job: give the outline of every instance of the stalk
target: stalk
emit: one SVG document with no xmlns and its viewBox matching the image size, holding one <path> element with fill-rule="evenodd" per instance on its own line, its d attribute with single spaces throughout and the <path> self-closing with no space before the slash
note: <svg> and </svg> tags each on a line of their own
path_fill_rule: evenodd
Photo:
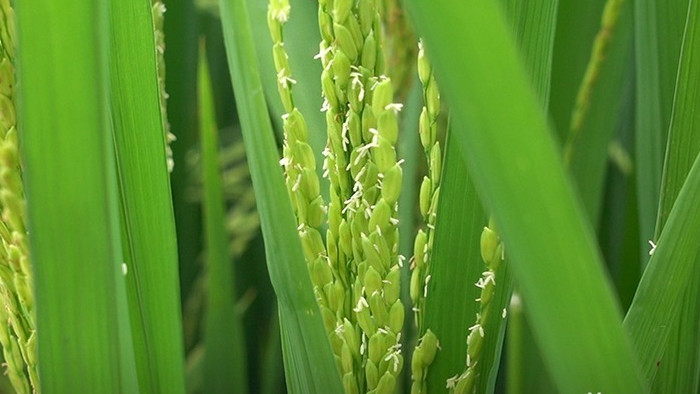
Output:
<svg viewBox="0 0 700 394">
<path fill-rule="evenodd" d="M 0 226 L 0 241 L 3 245 L 0 249 L 0 300 L 3 304 L 0 313 L 0 338 L 7 367 L 7 374 L 15 390 L 19 393 L 37 392 L 39 388 L 36 351 L 36 331 L 32 277 L 28 246 L 28 236 L 26 228 L 26 207 L 19 156 L 15 100 L 15 35 L 14 12 L 8 0 L 0 0 L 0 205 L 2 214 Z"/>
<path fill-rule="evenodd" d="M 625 0 L 608 0 L 605 5 L 601 20 L 601 27 L 596 36 L 591 52 L 591 56 L 584 75 L 582 83 L 578 91 L 569 129 L 569 132 L 563 154 L 565 164 L 568 168 L 571 164 L 573 152 L 576 146 L 576 142 L 580 136 L 583 124 L 586 119 L 590 105 L 590 97 L 599 76 L 609 48 L 612 40 L 612 37 L 620 15 L 622 6 Z"/>
</svg>

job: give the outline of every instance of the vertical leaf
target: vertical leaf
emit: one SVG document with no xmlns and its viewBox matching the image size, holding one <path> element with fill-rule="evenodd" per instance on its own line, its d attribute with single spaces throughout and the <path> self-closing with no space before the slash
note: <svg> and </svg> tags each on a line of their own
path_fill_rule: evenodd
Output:
<svg viewBox="0 0 700 394">
<path fill-rule="evenodd" d="M 467 175 L 467 168 L 453 131 L 448 140 L 437 220 L 435 245 L 431 265 L 431 278 L 426 305 L 426 326 L 436 333 L 442 348 L 429 370 L 429 391 L 441 391 L 446 380 L 463 371 L 466 358 L 466 344 L 467 328 L 475 324 L 475 317 L 479 311 L 479 303 L 474 301 L 479 295 L 479 289 L 474 285 L 481 276 L 484 268 L 480 251 L 481 232 L 487 221 L 473 185 Z M 521 60 L 526 64 L 530 77 L 530 82 L 536 91 L 543 113 L 548 101 L 552 50 L 557 4 L 557 0 L 545 1 L 504 1 L 503 6 L 510 23 L 512 35 L 518 42 Z M 490 305 L 494 308 L 483 325 L 486 332 L 483 345 L 482 355 L 475 369 L 477 378 L 478 392 L 493 392 L 499 366 L 506 321 L 502 309 L 507 306 L 513 286 L 509 268 L 505 265 L 498 273 L 496 290 Z M 463 287 L 465 283 L 469 286 L 456 297 L 453 289 Z"/>
<path fill-rule="evenodd" d="M 293 393 L 316 392 L 340 393 L 342 388 L 335 363 L 328 341 L 318 340 L 326 337 L 318 307 L 314 298 L 311 282 L 302 252 L 289 199 L 284 185 L 270 122 L 265 104 L 258 66 L 255 55 L 246 2 L 235 0 L 221 0 L 220 6 L 229 63 L 234 92 L 239 99 L 237 103 L 252 178 L 260 215 L 270 277 L 278 298 L 283 352 L 288 390 Z"/>
<path fill-rule="evenodd" d="M 613 391 L 643 391 L 631 352 L 620 324 L 620 312 L 605 277 L 589 223 L 584 222 L 581 209 L 577 204 L 533 91 L 528 85 L 525 71 L 518 61 L 513 41 L 509 39 L 498 5 L 490 2 L 468 1 L 457 3 L 441 0 L 408 2 L 418 30 L 433 51 L 437 76 L 453 109 L 456 139 L 467 159 L 468 167 L 483 201 L 492 210 L 512 263 L 513 272 L 521 287 L 523 298 L 528 301 L 528 313 L 534 325 L 536 337 L 559 389 L 564 392 Z"/>
<path fill-rule="evenodd" d="M 165 142 L 161 113 L 157 75 L 154 31 L 150 3 L 142 0 L 126 0 L 110 3 L 112 103 L 117 165 L 120 190 L 124 256 L 135 351 L 141 391 L 154 393 L 166 391 L 170 393 L 184 392 L 184 355 L 180 311 L 176 237 L 165 151 Z"/>
<path fill-rule="evenodd" d="M 35 284 L 38 339 L 38 356 L 43 366 L 40 370 L 41 389 L 45 392 L 116 392 L 137 390 L 131 343 L 123 334 L 129 330 L 129 324 L 121 265 L 118 207 L 114 153 L 108 118 L 108 67 L 107 58 L 109 22 L 107 4 L 99 1 L 69 1 L 58 3 L 50 1 L 18 2 L 17 12 L 20 41 L 19 69 L 21 104 L 19 114 L 21 129 L 20 140 L 25 167 L 25 176 Z"/>
<path fill-rule="evenodd" d="M 204 51 L 200 51 L 199 77 L 200 129 L 202 152 L 202 159 L 204 192 L 205 236 L 208 299 L 206 317 L 204 376 L 205 393 L 244 393 L 248 391 L 245 348 L 241 318 L 235 308 L 235 296 L 233 264 L 228 252 L 224 209 L 223 190 L 218 152 L 219 148 L 211 83 Z"/>
<path fill-rule="evenodd" d="M 700 245 L 697 241 L 700 237 L 700 204 L 696 204 L 700 196 L 700 156 L 695 162 L 669 216 L 653 254 L 642 277 L 633 301 L 625 319 L 624 324 L 636 352 L 646 382 L 651 382 L 662 359 L 666 345 L 666 341 L 672 326 L 671 322 L 681 308 L 680 297 L 687 288 L 693 274 L 700 250 Z"/>
<path fill-rule="evenodd" d="M 441 191 L 437 213 L 435 238 L 431 262 L 431 279 L 428 285 L 428 296 L 426 300 L 424 325 L 434 332 L 440 342 L 440 348 L 435 359 L 428 369 L 428 392 L 442 392 L 445 388 L 446 380 L 461 373 L 465 367 L 468 327 L 473 325 L 478 306 L 475 301 L 480 291 L 474 284 L 484 269 L 480 254 L 480 236 L 487 219 L 467 171 L 466 165 L 454 137 L 450 131 L 446 144 L 445 164 L 442 176 Z"/>
<path fill-rule="evenodd" d="M 635 0 L 635 32 L 637 87 L 637 134 L 635 154 L 636 160 L 640 226 L 640 242 L 645 248 L 648 240 L 653 238 L 662 177 L 663 157 L 671 114 L 674 84 L 677 73 L 679 55 L 688 0 L 661 1 L 647 0 Z"/>
<path fill-rule="evenodd" d="M 690 0 L 680 57 L 680 61 L 668 138 L 656 228 L 655 239 L 659 236 L 665 225 L 670 212 L 685 181 L 688 173 L 700 149 L 700 116 L 696 110 L 700 104 L 700 58 L 698 52 L 700 45 L 700 7 L 696 0 Z M 700 376 L 700 307 L 700 275 L 690 275 L 688 286 L 681 297 L 679 315 L 674 317 L 663 358 L 658 365 L 659 370 L 654 380 L 654 387 L 659 389 L 672 388 L 678 392 L 697 392 Z M 700 263 L 700 255 L 695 258 L 696 264 Z"/>
</svg>

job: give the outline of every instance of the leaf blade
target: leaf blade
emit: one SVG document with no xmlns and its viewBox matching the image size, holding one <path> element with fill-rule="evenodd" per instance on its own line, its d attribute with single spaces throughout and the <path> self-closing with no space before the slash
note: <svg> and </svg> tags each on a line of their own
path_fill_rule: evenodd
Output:
<svg viewBox="0 0 700 394">
<path fill-rule="evenodd" d="M 329 343 L 317 340 L 326 336 L 302 252 L 289 199 L 284 184 L 265 102 L 253 45 L 246 3 L 241 1 L 223 0 L 220 5 L 231 75 L 236 96 L 248 98 L 237 102 L 246 150 L 260 215 L 270 277 L 278 298 L 283 351 L 288 389 L 293 393 L 312 392 L 341 393 L 342 389 Z M 324 368 L 314 368 L 320 364 Z"/>
<path fill-rule="evenodd" d="M 453 106 L 459 108 L 454 117 L 461 145 L 481 196 L 493 212 L 513 262 L 512 267 L 535 323 L 536 335 L 559 389 L 563 391 L 589 391 L 597 386 L 609 390 L 630 390 L 643 391 L 631 353 L 620 324 L 620 311 L 613 298 L 610 285 L 605 278 L 589 225 L 584 222 L 548 131 L 544 117 L 538 109 L 534 93 L 527 84 L 524 72 L 515 55 L 514 45 L 508 38 L 496 4 L 469 1 L 457 4 L 441 1 L 409 3 L 417 27 L 435 53 L 435 68 L 443 83 L 446 96 Z M 449 43 L 458 36 L 462 44 L 457 51 Z M 594 311 L 586 307 L 592 302 L 599 306 Z M 566 222 L 566 231 L 551 231 L 560 227 Z M 557 264 L 565 255 L 569 264 Z M 607 360 L 600 360 L 600 351 L 608 355 Z M 429 20 L 442 20 L 440 24 L 431 24 Z M 525 230 L 537 226 L 541 231 Z M 508 108 L 504 114 L 498 108 Z"/>
<path fill-rule="evenodd" d="M 108 120 L 108 30 L 107 5 L 101 2 L 66 2 L 59 5 L 50 1 L 16 4 L 20 42 L 19 72 L 22 103 L 18 114 L 21 126 L 21 145 L 25 166 L 24 178 L 27 194 L 30 241 L 35 283 L 38 341 L 38 357 L 46 367 L 39 370 L 41 390 L 47 392 L 115 392 L 137 388 L 131 342 L 121 334 L 129 325 L 121 266 L 121 257 L 114 153 Z"/>
</svg>

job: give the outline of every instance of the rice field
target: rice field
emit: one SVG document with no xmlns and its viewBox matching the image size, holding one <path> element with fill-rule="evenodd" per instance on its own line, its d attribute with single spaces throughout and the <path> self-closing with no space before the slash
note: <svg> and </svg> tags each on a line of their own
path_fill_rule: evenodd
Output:
<svg viewBox="0 0 700 394">
<path fill-rule="evenodd" d="M 700 393 L 700 212 L 700 6 L 696 0 L 593 0 L 581 2 L 553 0 L 317 0 L 64 0 L 0 0 L 0 298 L 1 392 L 16 393 L 508 393 Z"/>
</svg>

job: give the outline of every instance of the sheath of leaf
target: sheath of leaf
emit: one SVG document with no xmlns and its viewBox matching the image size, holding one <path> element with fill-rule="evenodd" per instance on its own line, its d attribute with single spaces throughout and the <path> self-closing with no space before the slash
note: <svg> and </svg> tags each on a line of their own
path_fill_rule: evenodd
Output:
<svg viewBox="0 0 700 394">
<path fill-rule="evenodd" d="M 505 319 L 505 310 L 496 305 L 492 301 L 496 286 L 500 282 L 499 271 L 504 259 L 504 246 L 495 230 L 495 227 L 491 219 L 489 225 L 483 229 L 481 236 L 481 255 L 486 268 L 476 284 L 481 290 L 480 297 L 476 300 L 480 306 L 479 311 L 476 316 L 475 324 L 469 328 L 469 333 L 467 337 L 467 352 L 465 369 L 461 374 L 447 380 L 447 387 L 451 393 L 464 394 L 473 393 L 478 378 L 476 368 L 480 360 L 485 336 L 495 331 L 493 327 L 486 326 L 491 313 L 502 313 Z"/>
<path fill-rule="evenodd" d="M 28 393 L 39 390 L 36 353 L 36 331 L 31 271 L 25 217 L 26 207 L 19 156 L 15 103 L 15 70 L 14 65 L 15 43 L 15 35 L 14 13 L 8 0 L 0 0 L 0 207 L 1 211 L 0 224 L 0 300 L 3 304 L 0 308 L 0 339 L 7 368 L 7 375 L 16 392 L 21 393 Z"/>
<path fill-rule="evenodd" d="M 424 326 L 423 320 L 430 277 L 430 262 L 434 237 L 435 222 L 441 179 L 442 154 L 439 141 L 437 140 L 438 120 L 440 113 L 440 96 L 430 63 L 427 57 L 422 43 L 419 43 L 418 58 L 418 74 L 423 86 L 424 104 L 419 120 L 419 134 L 427 163 L 428 173 L 423 179 L 420 189 L 419 200 L 420 211 L 424 221 L 422 227 L 416 235 L 414 243 L 414 254 L 412 258 L 410 294 L 414 307 L 415 322 L 420 336 L 411 362 L 412 366 L 412 379 L 411 392 L 416 394 L 426 392 L 425 379 L 430 364 L 439 345 L 434 333 Z"/>
</svg>

